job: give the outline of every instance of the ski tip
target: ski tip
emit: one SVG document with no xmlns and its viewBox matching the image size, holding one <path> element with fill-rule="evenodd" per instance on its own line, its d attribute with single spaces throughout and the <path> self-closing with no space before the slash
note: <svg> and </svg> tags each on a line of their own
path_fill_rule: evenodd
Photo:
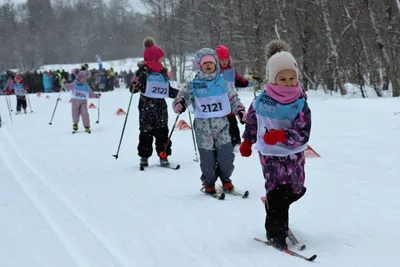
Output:
<svg viewBox="0 0 400 267">
<path fill-rule="evenodd" d="M 180 165 L 178 165 L 175 167 L 175 171 L 176 170 L 180 169 Z"/>
<path fill-rule="evenodd" d="M 145 169 L 143 165 L 140 165 L 140 171 L 144 171 Z"/>
<path fill-rule="evenodd" d="M 317 255 L 315 254 L 306 260 L 310 261 L 314 261 L 317 257 Z"/>
<path fill-rule="evenodd" d="M 224 200 L 225 198 L 225 193 L 221 193 L 221 194 L 218 199 L 220 200 Z"/>
<path fill-rule="evenodd" d="M 249 195 L 249 191 L 245 191 L 242 198 L 247 198 Z"/>
</svg>

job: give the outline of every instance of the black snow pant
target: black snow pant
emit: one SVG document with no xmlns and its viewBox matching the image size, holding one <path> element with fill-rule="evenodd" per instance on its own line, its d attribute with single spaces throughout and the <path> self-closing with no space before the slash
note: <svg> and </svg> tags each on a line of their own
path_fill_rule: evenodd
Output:
<svg viewBox="0 0 400 267">
<path fill-rule="evenodd" d="M 148 158 L 152 155 L 153 151 L 153 138 L 155 138 L 155 144 L 157 155 L 159 155 L 159 153 L 164 151 L 166 144 L 168 149 L 166 151 L 167 155 L 171 155 L 171 140 L 169 143 L 168 140 L 169 131 L 168 127 L 161 128 L 153 129 L 149 131 L 141 131 L 139 137 L 138 151 L 138 155 L 143 158 Z M 168 145 L 167 144 L 168 141 Z"/>
<path fill-rule="evenodd" d="M 16 109 L 19 113 L 21 110 L 21 108 L 25 110 L 26 110 L 27 106 L 27 104 L 26 97 L 24 96 L 18 96 L 17 98 L 17 102 Z"/>
<path fill-rule="evenodd" d="M 240 129 L 239 131 L 238 123 L 237 119 L 235 115 L 228 115 L 229 127 L 229 133 L 231 137 L 233 147 L 234 146 L 240 144 L 241 144 Z"/>
<path fill-rule="evenodd" d="M 289 225 L 289 208 L 292 203 L 300 199 L 305 193 L 306 189 L 300 194 L 294 194 L 290 184 L 283 184 L 277 186 L 267 194 L 266 199 L 265 205 L 266 213 L 265 226 L 267 239 L 273 238 L 285 241 L 288 235 Z"/>
</svg>

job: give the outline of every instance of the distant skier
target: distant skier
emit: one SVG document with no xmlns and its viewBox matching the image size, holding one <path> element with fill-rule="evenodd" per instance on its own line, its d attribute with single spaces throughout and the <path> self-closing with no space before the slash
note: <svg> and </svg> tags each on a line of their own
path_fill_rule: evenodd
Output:
<svg viewBox="0 0 400 267">
<path fill-rule="evenodd" d="M 25 114 L 27 113 L 26 111 L 27 105 L 26 94 L 26 90 L 23 83 L 22 82 L 22 78 L 20 75 L 16 75 L 14 79 L 15 83 L 14 84 L 14 91 L 16 96 L 17 102 L 16 109 L 18 115 L 21 111 L 21 107 L 23 109 Z"/>
<path fill-rule="evenodd" d="M 217 54 L 213 49 L 207 48 L 203 48 L 196 53 L 197 60 L 200 68 L 195 78 L 182 89 L 173 103 L 175 113 L 183 113 L 190 104 L 194 111 L 194 130 L 196 134 L 197 144 L 201 162 L 200 166 L 202 173 L 201 179 L 205 187 L 206 194 L 216 194 L 215 183 L 219 177 L 222 181 L 223 189 L 227 191 L 233 190 L 234 187 L 232 183 L 231 178 L 234 168 L 233 162 L 235 157 L 229 133 L 229 122 L 227 115 L 232 112 L 240 117 L 240 120 L 244 122 L 246 119 L 245 107 L 241 102 L 235 89 L 231 84 L 226 82 L 222 75 L 220 75 L 220 66 Z"/>
<path fill-rule="evenodd" d="M 286 239 L 288 235 L 289 219 L 289 206 L 303 196 L 307 190 L 304 185 L 305 177 L 304 167 L 305 161 L 305 152 L 311 129 L 311 113 L 298 79 L 298 65 L 291 53 L 282 48 L 289 46 L 283 41 L 279 40 L 270 42 L 267 47 L 267 55 L 269 68 L 268 83 L 264 91 L 254 100 L 249 109 L 243 136 L 244 140 L 240 148 L 241 155 L 247 157 L 251 156 L 253 143 L 255 149 L 259 151 L 259 156 L 266 182 L 266 200 L 265 204 L 266 214 L 265 226 L 268 239 L 274 247 L 283 250 L 287 248 Z"/>
<path fill-rule="evenodd" d="M 139 110 L 139 127 L 140 133 L 139 135 L 138 154 L 141 158 L 140 165 L 144 167 L 148 166 L 148 158 L 153 154 L 153 138 L 155 138 L 155 148 L 160 159 L 160 163 L 163 167 L 169 165 L 168 156 L 171 155 L 171 143 L 168 139 L 169 132 L 168 123 L 168 110 L 165 98 L 175 98 L 178 92 L 178 90 L 171 87 L 166 70 L 161 63 L 164 56 L 164 52 L 160 47 L 156 45 L 153 38 L 148 37 L 143 40 L 145 49 L 143 53 L 144 61 L 138 63 L 138 69 L 132 79 L 131 84 L 127 86 L 136 93 L 140 91 Z"/>
<path fill-rule="evenodd" d="M 224 79 L 234 87 L 246 87 L 251 86 L 251 83 L 246 79 L 240 76 L 236 70 L 231 64 L 231 59 L 229 50 L 227 46 L 221 44 L 217 46 L 216 51 L 219 59 L 221 72 L 223 75 Z M 238 122 L 236 116 L 232 113 L 228 114 L 229 125 L 230 123 L 229 129 L 229 133 L 232 140 L 232 144 L 234 148 L 241 144 L 240 129 L 239 131 Z"/>
<path fill-rule="evenodd" d="M 102 94 L 95 94 L 89 86 L 87 79 L 90 78 L 91 74 L 89 70 L 84 70 L 74 69 L 72 72 L 76 75 L 76 79 L 71 83 L 66 83 L 65 79 L 62 80 L 63 84 L 63 88 L 71 91 L 71 102 L 73 125 L 73 130 L 75 133 L 78 129 L 79 118 L 82 117 L 82 121 L 86 132 L 91 133 L 90 124 L 90 118 L 88 110 L 87 99 L 90 98 L 99 98 Z"/>
</svg>

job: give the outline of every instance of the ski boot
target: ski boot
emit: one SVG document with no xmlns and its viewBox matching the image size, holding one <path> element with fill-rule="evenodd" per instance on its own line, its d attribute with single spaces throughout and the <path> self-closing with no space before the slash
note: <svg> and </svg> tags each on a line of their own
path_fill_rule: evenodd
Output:
<svg viewBox="0 0 400 267">
<path fill-rule="evenodd" d="M 77 124 L 73 124 L 73 133 L 76 133 L 78 131 L 78 127 L 79 128 Z"/>
<path fill-rule="evenodd" d="M 160 158 L 160 165 L 165 167 L 166 166 L 170 165 L 169 164 L 169 162 L 167 158 Z"/>
<path fill-rule="evenodd" d="M 275 248 L 281 251 L 286 250 L 288 247 L 286 242 L 286 238 L 282 237 L 276 237 L 272 238 L 268 238 L 269 243 Z"/>
<path fill-rule="evenodd" d="M 140 160 L 140 166 L 147 167 L 149 166 L 148 162 L 148 158 L 142 157 Z"/>
<path fill-rule="evenodd" d="M 215 185 L 206 185 L 205 184 L 204 189 L 207 194 L 211 194 L 212 195 L 217 193 L 216 190 Z"/>
<path fill-rule="evenodd" d="M 91 131 L 90 127 L 85 127 L 85 132 L 90 134 L 91 132 Z"/>
<path fill-rule="evenodd" d="M 222 181 L 222 187 L 225 192 L 229 192 L 234 190 L 234 187 L 231 181 Z"/>
</svg>

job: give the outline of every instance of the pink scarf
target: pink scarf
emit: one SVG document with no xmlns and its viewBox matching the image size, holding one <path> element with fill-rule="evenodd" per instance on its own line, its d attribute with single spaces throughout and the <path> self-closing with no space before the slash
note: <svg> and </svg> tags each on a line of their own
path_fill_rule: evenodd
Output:
<svg viewBox="0 0 400 267">
<path fill-rule="evenodd" d="M 269 96 L 280 103 L 285 104 L 287 104 L 295 101 L 301 95 L 302 89 L 299 82 L 296 86 L 281 86 L 275 85 L 271 83 L 268 83 L 265 90 L 268 95 Z"/>
</svg>

